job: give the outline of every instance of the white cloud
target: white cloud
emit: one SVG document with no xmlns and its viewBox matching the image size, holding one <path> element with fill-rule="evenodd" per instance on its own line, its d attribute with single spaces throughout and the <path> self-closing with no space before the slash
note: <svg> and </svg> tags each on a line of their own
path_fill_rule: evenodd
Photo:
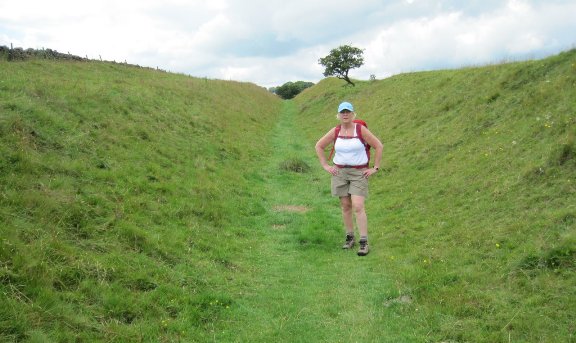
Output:
<svg viewBox="0 0 576 343">
<path fill-rule="evenodd" d="M 465 3 L 454 0 L 400 0 L 388 2 L 365 0 L 350 4 L 349 0 L 253 0 L 249 2 L 236 0 L 134 0 L 122 1 L 34 0 L 0 1 L 0 44 L 36 48 L 50 48 L 92 58 L 122 61 L 205 77 L 251 81 L 267 87 L 298 80 L 319 81 L 323 70 L 316 61 L 338 45 L 351 44 L 365 49 L 365 66 L 351 72 L 352 77 L 367 79 L 371 73 L 379 78 L 402 72 L 496 62 L 507 58 L 542 57 L 574 46 L 576 2 L 572 0 L 510 0 L 506 2 L 495 0 Z"/>
<path fill-rule="evenodd" d="M 453 68 L 465 65 L 492 63 L 511 58 L 525 58 L 537 53 L 556 51 L 568 48 L 576 41 L 567 36 L 562 40 L 554 39 L 563 33 L 576 32 L 576 22 L 569 19 L 570 13 L 576 13 L 576 4 L 536 5 L 517 0 L 511 0 L 502 8 L 475 16 L 468 16 L 459 11 L 441 14 L 430 18 L 425 17 L 400 21 L 380 29 L 377 35 L 368 40 L 358 42 L 366 47 L 365 59 L 366 63 L 362 75 L 375 74 L 380 77 L 407 71 L 443 68 Z"/>
</svg>

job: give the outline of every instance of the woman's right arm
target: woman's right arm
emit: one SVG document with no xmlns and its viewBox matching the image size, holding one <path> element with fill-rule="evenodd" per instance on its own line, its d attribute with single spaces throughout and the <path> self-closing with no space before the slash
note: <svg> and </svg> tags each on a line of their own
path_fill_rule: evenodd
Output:
<svg viewBox="0 0 576 343">
<path fill-rule="evenodd" d="M 334 166 L 329 165 L 326 159 L 325 152 L 324 152 L 326 147 L 333 143 L 335 130 L 333 127 L 329 132 L 319 139 L 315 146 L 316 153 L 321 164 L 324 169 L 329 173 L 336 176 L 337 170 Z"/>
</svg>

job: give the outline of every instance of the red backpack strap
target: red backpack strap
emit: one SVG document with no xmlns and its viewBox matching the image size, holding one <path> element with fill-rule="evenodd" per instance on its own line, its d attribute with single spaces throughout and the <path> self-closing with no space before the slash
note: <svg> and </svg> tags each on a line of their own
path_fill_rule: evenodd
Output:
<svg viewBox="0 0 576 343">
<path fill-rule="evenodd" d="M 328 160 L 330 160 L 335 150 L 335 145 L 337 138 L 338 137 L 341 130 L 341 125 L 337 125 L 335 128 L 335 132 L 334 137 L 332 149 L 328 158 Z"/>
<path fill-rule="evenodd" d="M 356 132 L 357 136 L 364 145 L 366 145 L 366 144 L 363 138 L 362 133 L 362 124 L 358 123 L 356 123 Z"/>
<path fill-rule="evenodd" d="M 364 122 L 362 121 L 360 121 L 356 123 L 356 130 L 357 136 L 363 144 L 364 144 L 366 153 L 368 158 L 368 162 L 370 159 L 370 150 L 371 146 L 363 139 L 362 132 L 362 126 L 366 126 Z"/>
</svg>

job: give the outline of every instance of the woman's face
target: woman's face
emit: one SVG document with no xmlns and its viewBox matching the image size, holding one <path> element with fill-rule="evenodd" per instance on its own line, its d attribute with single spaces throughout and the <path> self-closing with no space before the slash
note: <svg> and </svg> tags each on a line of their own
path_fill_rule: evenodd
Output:
<svg viewBox="0 0 576 343">
<path fill-rule="evenodd" d="M 354 113 L 348 110 L 344 110 L 340 112 L 339 113 L 340 120 L 344 123 L 347 123 L 352 121 L 354 117 Z"/>
</svg>

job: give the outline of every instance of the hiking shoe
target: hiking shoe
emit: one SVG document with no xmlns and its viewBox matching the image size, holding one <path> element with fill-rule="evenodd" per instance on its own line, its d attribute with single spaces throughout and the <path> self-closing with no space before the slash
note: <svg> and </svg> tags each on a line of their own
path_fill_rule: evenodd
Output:
<svg viewBox="0 0 576 343">
<path fill-rule="evenodd" d="M 368 254 L 369 250 L 368 242 L 366 240 L 362 240 L 359 242 L 360 246 L 360 247 L 357 254 L 359 255 L 357 256 L 364 256 Z"/>
<path fill-rule="evenodd" d="M 345 243 L 342 248 L 345 249 L 349 249 L 353 247 L 355 243 L 354 235 L 347 234 Z"/>
</svg>

